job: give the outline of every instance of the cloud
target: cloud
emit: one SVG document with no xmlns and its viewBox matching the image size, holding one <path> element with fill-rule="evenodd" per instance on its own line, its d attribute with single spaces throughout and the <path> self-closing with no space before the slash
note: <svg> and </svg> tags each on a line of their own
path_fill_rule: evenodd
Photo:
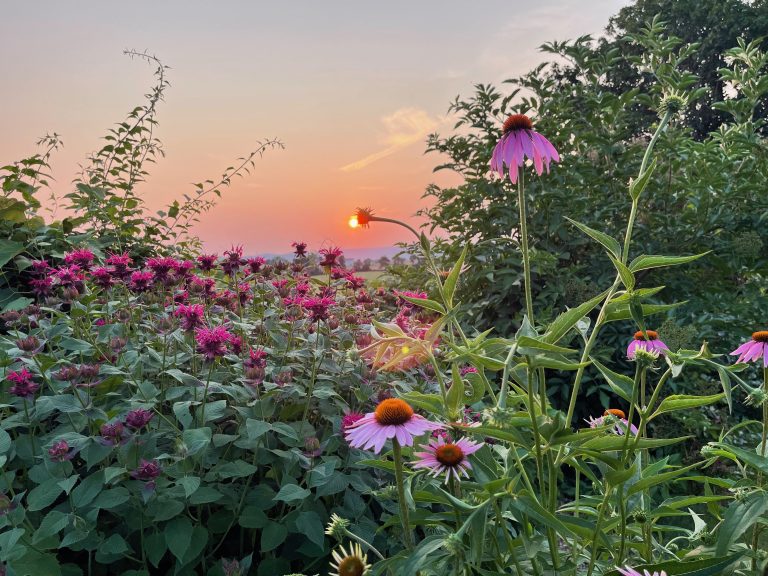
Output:
<svg viewBox="0 0 768 576">
<path fill-rule="evenodd" d="M 389 156 L 402 149 L 418 142 L 422 142 L 426 136 L 432 132 L 445 121 L 444 117 L 430 116 L 425 110 L 409 107 L 398 109 L 392 114 L 381 119 L 385 133 L 383 141 L 386 147 L 368 155 L 361 159 L 343 166 L 339 169 L 345 172 L 359 171 L 371 164 Z"/>
</svg>

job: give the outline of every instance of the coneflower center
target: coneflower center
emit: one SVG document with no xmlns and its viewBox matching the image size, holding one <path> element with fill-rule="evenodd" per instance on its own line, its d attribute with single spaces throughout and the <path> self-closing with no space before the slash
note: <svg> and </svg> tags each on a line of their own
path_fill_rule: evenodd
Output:
<svg viewBox="0 0 768 576">
<path fill-rule="evenodd" d="M 362 576 L 365 571 L 365 563 L 358 557 L 354 555 L 345 557 L 338 563 L 338 572 L 339 576 Z"/>
<path fill-rule="evenodd" d="M 465 456 L 461 448 L 457 444 L 448 443 L 438 447 L 435 452 L 435 457 L 438 462 L 446 466 L 455 467 L 463 461 Z"/>
<path fill-rule="evenodd" d="M 652 330 L 648 330 L 644 333 L 643 331 L 637 331 L 634 336 L 634 340 L 648 340 L 650 341 L 658 339 L 658 333 Z M 645 334 L 648 334 L 646 339 Z"/>
<path fill-rule="evenodd" d="M 757 342 L 768 343 L 768 331 L 757 331 L 752 334 L 752 339 Z"/>
<path fill-rule="evenodd" d="M 400 425 L 406 423 L 413 417 L 414 411 L 405 401 L 398 399 L 391 398 L 382 401 L 376 408 L 374 413 L 377 423 L 384 425 Z"/>
<path fill-rule="evenodd" d="M 516 130 L 533 130 L 533 125 L 530 119 L 525 114 L 513 114 L 508 117 L 504 123 L 503 128 L 503 134 Z"/>
<path fill-rule="evenodd" d="M 604 413 L 604 416 L 612 415 L 621 419 L 625 419 L 625 414 L 622 410 L 618 409 L 606 409 Z"/>
</svg>

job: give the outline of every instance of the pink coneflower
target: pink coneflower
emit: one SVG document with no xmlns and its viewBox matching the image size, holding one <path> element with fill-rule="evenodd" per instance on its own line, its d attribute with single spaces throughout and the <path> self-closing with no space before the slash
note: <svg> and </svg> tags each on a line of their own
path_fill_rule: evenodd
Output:
<svg viewBox="0 0 768 576">
<path fill-rule="evenodd" d="M 228 275 L 235 275 L 239 271 L 240 267 L 246 263 L 246 261 L 242 259 L 243 250 L 242 246 L 232 246 L 230 249 L 224 252 L 224 259 L 221 265 L 222 270 Z"/>
<path fill-rule="evenodd" d="M 25 367 L 20 370 L 11 372 L 6 375 L 6 379 L 13 384 L 9 389 L 9 393 L 15 396 L 23 398 L 30 398 L 39 389 L 39 385 L 32 380 L 32 375 Z"/>
<path fill-rule="evenodd" d="M 637 435 L 638 429 L 635 425 L 628 422 L 623 411 L 619 409 L 606 409 L 602 417 L 594 418 L 591 417 L 585 420 L 591 428 L 597 428 L 613 424 L 613 433 L 617 435 L 625 435 L 628 426 L 632 435 Z"/>
<path fill-rule="evenodd" d="M 430 441 L 428 445 L 423 447 L 426 451 L 413 453 L 419 459 L 411 465 L 415 468 L 429 469 L 429 474 L 436 477 L 444 473 L 446 483 L 452 477 L 459 481 L 461 476 L 467 477 L 471 465 L 466 457 L 478 450 L 484 445 L 462 438 L 454 443 L 445 441 L 444 437 L 439 437 Z"/>
<path fill-rule="evenodd" d="M 304 242 L 292 242 L 292 246 L 295 250 L 294 254 L 296 258 L 302 258 L 306 256 L 307 252 L 307 244 Z"/>
<path fill-rule="evenodd" d="M 218 254 L 204 254 L 197 257 L 198 268 L 202 271 L 207 272 L 213 269 L 218 258 Z"/>
<path fill-rule="evenodd" d="M 94 253 L 87 249 L 78 249 L 65 254 L 64 263 L 68 265 L 76 265 L 85 270 L 89 269 L 94 260 Z"/>
<path fill-rule="evenodd" d="M 317 322 L 328 319 L 328 309 L 336 302 L 331 298 L 327 297 L 313 298 L 304 298 L 301 303 L 302 307 L 310 313 L 311 319 L 313 322 Z"/>
<path fill-rule="evenodd" d="M 327 248 L 322 248 L 319 252 L 324 258 L 319 262 L 319 266 L 331 268 L 335 267 L 338 263 L 338 259 L 342 256 L 343 253 L 341 249 L 337 247 L 331 247 Z"/>
<path fill-rule="evenodd" d="M 181 304 L 174 312 L 174 316 L 180 319 L 180 325 L 183 330 L 188 331 L 192 331 L 201 326 L 202 326 L 205 311 L 203 306 L 199 304 L 187 305 Z"/>
<path fill-rule="evenodd" d="M 343 436 L 346 432 L 346 431 L 365 416 L 363 413 L 357 412 L 349 412 L 342 417 L 340 431 Z"/>
<path fill-rule="evenodd" d="M 139 465 L 135 470 L 131 472 L 131 476 L 137 480 L 148 481 L 154 481 L 161 473 L 161 468 L 157 461 L 153 460 L 148 461 L 148 460 L 141 459 Z"/>
<path fill-rule="evenodd" d="M 204 355 L 206 360 L 211 361 L 218 357 L 221 357 L 227 354 L 227 347 L 233 336 L 226 328 L 219 326 L 212 328 L 199 328 L 196 333 L 197 351 Z"/>
<path fill-rule="evenodd" d="M 666 344 L 662 341 L 658 339 L 658 333 L 652 330 L 646 330 L 645 332 L 641 331 L 637 331 L 634 336 L 634 338 L 627 348 L 627 356 L 629 360 L 634 359 L 636 350 L 643 349 L 649 352 L 659 354 L 663 354 L 669 350 Z"/>
<path fill-rule="evenodd" d="M 149 291 L 152 286 L 154 278 L 154 274 L 150 271 L 135 271 L 130 276 L 129 287 L 133 292 L 140 293 Z"/>
<path fill-rule="evenodd" d="M 491 169 L 503 178 L 505 171 L 505 164 L 508 169 L 510 179 L 513 184 L 517 183 L 519 168 L 523 166 L 526 157 L 533 161 L 535 170 L 538 175 L 542 174 L 545 167 L 548 173 L 551 161 L 559 162 L 560 158 L 556 149 L 544 136 L 533 130 L 533 125 L 530 119 L 524 114 L 513 114 L 507 118 L 503 125 L 502 136 L 494 148 L 491 161 Z"/>
<path fill-rule="evenodd" d="M 53 444 L 51 448 L 48 449 L 48 454 L 51 460 L 55 462 L 62 462 L 70 460 L 74 457 L 74 454 L 70 452 L 70 447 L 64 439 Z"/>
<path fill-rule="evenodd" d="M 140 408 L 131 411 L 126 415 L 125 422 L 126 426 L 134 430 L 139 430 L 147 426 L 154 416 L 154 413 L 145 409 Z"/>
<path fill-rule="evenodd" d="M 107 265 L 112 267 L 111 269 L 112 275 L 119 279 L 124 280 L 129 276 L 132 271 L 130 267 L 133 263 L 133 261 L 127 253 L 117 254 L 112 253 L 105 261 Z"/>
<path fill-rule="evenodd" d="M 103 424 L 100 428 L 101 443 L 105 445 L 112 446 L 122 444 L 125 438 L 124 435 L 124 426 L 122 422 L 116 422 L 111 424 Z"/>
<path fill-rule="evenodd" d="M 752 334 L 752 338 L 730 353 L 732 355 L 738 355 L 737 363 L 756 361 L 762 358 L 764 367 L 768 368 L 768 354 L 766 354 L 766 347 L 768 344 L 768 331 L 757 331 Z"/>
<path fill-rule="evenodd" d="M 260 272 L 266 261 L 263 257 L 254 257 L 246 260 L 246 264 L 249 266 L 250 272 L 254 274 Z"/>
<path fill-rule="evenodd" d="M 441 424 L 430 421 L 414 412 L 410 405 L 401 399 L 389 398 L 379 403 L 374 412 L 368 413 L 345 431 L 345 437 L 351 446 L 366 449 L 373 449 L 375 453 L 379 453 L 388 439 L 395 437 L 401 446 L 413 446 L 413 438 L 434 430 L 442 428 Z"/>
<path fill-rule="evenodd" d="M 91 278 L 94 283 L 99 287 L 105 290 L 111 287 L 115 283 L 114 277 L 110 270 L 104 267 L 95 267 L 91 272 Z"/>
<path fill-rule="evenodd" d="M 624 569 L 619 568 L 618 571 L 624 576 L 667 576 L 666 571 L 656 572 L 651 573 L 647 570 L 644 570 L 642 573 L 634 569 L 629 567 L 625 567 Z"/>
</svg>

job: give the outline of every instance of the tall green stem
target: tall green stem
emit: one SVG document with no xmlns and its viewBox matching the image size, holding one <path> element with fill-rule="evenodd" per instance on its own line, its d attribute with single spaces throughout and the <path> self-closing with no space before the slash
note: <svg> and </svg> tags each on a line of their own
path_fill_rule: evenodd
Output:
<svg viewBox="0 0 768 576">
<path fill-rule="evenodd" d="M 766 457 L 766 443 L 768 440 L 768 402 L 763 401 L 762 408 L 762 416 L 763 420 L 762 425 L 761 448 L 760 450 L 763 457 Z M 753 529 L 753 535 L 752 542 L 753 554 L 751 564 L 753 572 L 757 570 L 757 560 L 759 552 L 759 541 L 760 529 L 757 523 Z M 768 368 L 763 367 L 763 392 L 768 394 Z M 762 482 L 763 476 L 761 471 L 758 476 L 758 484 L 762 489 Z"/>
<path fill-rule="evenodd" d="M 410 550 L 413 546 L 412 536 L 409 525 L 409 512 L 407 502 L 405 498 L 405 487 L 403 473 L 403 464 L 401 447 L 397 439 L 393 437 L 393 451 L 395 467 L 395 473 L 401 521 L 403 529 L 403 536 L 406 548 Z"/>
<path fill-rule="evenodd" d="M 587 362 L 600 330 L 605 320 L 608 305 L 622 282 L 618 273 L 602 305 L 593 329 L 585 345 L 580 362 L 582 364 Z M 656 142 L 668 123 L 672 113 L 667 111 L 661 119 L 646 149 L 639 171 L 638 178 L 644 174 L 648 166 Z M 632 234 L 637 213 L 638 203 L 638 197 L 633 200 L 624 240 L 624 244 L 620 260 L 625 264 L 628 260 Z M 575 406 L 584 372 L 584 368 L 578 368 L 571 391 L 571 395 L 565 424 L 566 428 L 570 427 L 573 417 Z"/>
<path fill-rule="evenodd" d="M 526 313 L 531 326 L 535 326 L 531 282 L 531 277 L 530 260 L 527 227 L 527 222 L 525 192 L 523 171 L 521 171 L 518 183 L 519 228 L 520 243 L 523 258 L 524 278 L 524 293 L 525 297 Z"/>
</svg>

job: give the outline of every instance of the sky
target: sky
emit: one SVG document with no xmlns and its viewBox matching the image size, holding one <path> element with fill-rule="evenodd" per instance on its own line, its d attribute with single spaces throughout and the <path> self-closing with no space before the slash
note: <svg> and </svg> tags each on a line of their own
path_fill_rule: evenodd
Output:
<svg viewBox="0 0 768 576">
<path fill-rule="evenodd" d="M 35 153 L 37 138 L 57 131 L 65 145 L 52 159 L 53 191 L 65 195 L 88 154 L 102 146 L 106 131 L 142 100 L 154 80 L 150 65 L 122 54 L 127 49 L 150 52 L 168 66 L 171 85 L 158 109 L 158 135 L 166 152 L 139 190 L 153 211 L 194 190 L 191 183 L 215 178 L 264 138 L 280 138 L 286 149 L 267 151 L 250 176 L 234 181 L 218 204 L 194 229 L 208 251 L 220 252 L 234 244 L 243 244 L 247 253 L 286 253 L 292 241 L 306 241 L 312 250 L 331 245 L 357 249 L 384 246 L 409 239 L 404 229 L 386 224 L 353 231 L 345 224 L 356 207 L 373 207 L 377 214 L 418 224 L 414 213 L 426 203 L 422 195 L 428 183 L 456 184 L 456 176 L 432 171 L 441 158 L 424 152 L 428 133 L 450 134 L 453 123 L 447 108 L 456 95 L 471 95 L 475 83 L 497 83 L 523 74 L 544 59 L 537 47 L 546 41 L 571 39 L 587 33 L 599 36 L 609 20 L 628 0 L 555 0 L 523 1 L 391 0 L 387 2 L 340 0 L 295 0 L 290 2 L 182 0 L 111 2 L 100 0 L 4 2 L 0 32 L 0 166 Z"/>
</svg>

